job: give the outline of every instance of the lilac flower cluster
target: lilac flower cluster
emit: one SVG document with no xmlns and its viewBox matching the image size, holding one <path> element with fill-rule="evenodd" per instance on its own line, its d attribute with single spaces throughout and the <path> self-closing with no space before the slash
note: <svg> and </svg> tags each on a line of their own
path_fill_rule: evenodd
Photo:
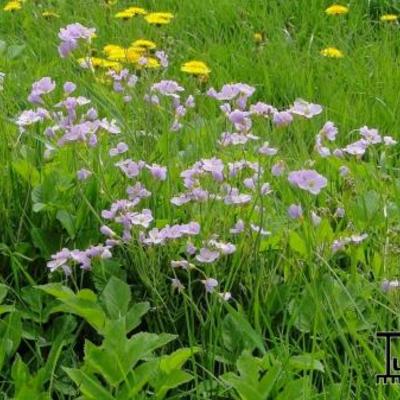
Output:
<svg viewBox="0 0 400 400">
<path fill-rule="evenodd" d="M 131 89 L 135 87 L 138 81 L 138 77 L 134 74 L 131 74 L 128 69 L 123 69 L 119 72 L 112 70 L 108 70 L 107 75 L 113 80 L 113 90 L 118 93 L 122 94 L 124 102 L 129 103 L 132 99 Z"/>
<path fill-rule="evenodd" d="M 333 252 L 337 252 L 344 249 L 345 246 L 349 244 L 359 244 L 368 238 L 368 234 L 364 233 L 366 234 L 359 234 L 361 235 L 356 234 L 349 236 L 351 237 L 346 237 L 339 239 L 335 240 L 332 244 L 332 250 Z"/>
<path fill-rule="evenodd" d="M 58 48 L 59 55 L 63 58 L 65 58 L 73 51 L 78 47 L 79 41 L 85 41 L 89 43 L 95 37 L 96 29 L 94 28 L 88 28 L 84 26 L 79 23 L 75 23 L 66 26 L 65 28 L 61 28 L 58 36 L 61 42 Z"/>
<path fill-rule="evenodd" d="M 170 128 L 170 130 L 174 132 L 179 131 L 183 127 L 182 120 L 187 113 L 187 109 L 195 107 L 195 101 L 193 96 L 189 95 L 183 103 L 180 95 L 185 89 L 175 81 L 169 80 L 163 80 L 157 83 L 156 83 L 151 86 L 150 93 L 145 95 L 145 100 L 146 100 L 155 105 L 160 105 L 160 96 L 171 99 L 173 114 L 173 122 Z"/>
<path fill-rule="evenodd" d="M 77 250 L 71 250 L 64 248 L 56 254 L 52 255 L 51 260 L 46 264 L 49 269 L 51 273 L 59 269 L 62 269 L 66 275 L 70 275 L 72 273 L 71 266 L 72 264 L 76 264 L 82 269 L 86 270 L 90 270 L 92 266 L 92 261 L 97 258 L 102 259 L 108 259 L 112 257 L 110 250 L 111 246 L 96 245 L 98 246 L 92 246 L 87 249 L 83 251 Z"/>
<path fill-rule="evenodd" d="M 55 82 L 49 77 L 44 77 L 33 84 L 28 101 L 38 107 L 24 111 L 16 118 L 16 123 L 22 133 L 30 126 L 40 122 L 47 122 L 47 126 L 44 131 L 44 135 L 47 141 L 47 147 L 54 149 L 54 142 L 59 146 L 75 142 L 83 142 L 92 147 L 96 146 L 98 142 L 98 135 L 102 130 L 114 135 L 120 133 L 120 129 L 116 124 L 116 120 L 99 119 L 97 110 L 93 107 L 86 110 L 83 108 L 91 103 L 89 99 L 83 96 L 71 96 L 76 89 L 76 85 L 71 82 L 66 82 L 63 86 L 63 99 L 51 107 L 48 100 L 42 97 L 49 94 L 55 90 L 56 86 Z"/>
<path fill-rule="evenodd" d="M 229 148 L 224 150 L 224 154 L 215 153 L 206 158 L 202 158 L 181 172 L 183 192 L 170 196 L 170 202 L 176 206 L 211 200 L 220 202 L 221 207 L 237 206 L 235 213 L 235 222 L 226 227 L 226 233 L 236 239 L 239 235 L 268 236 L 272 234 L 258 216 L 266 210 L 264 197 L 274 192 L 274 178 L 316 196 L 328 188 L 328 179 L 310 166 L 291 170 L 289 160 L 277 160 L 278 148 L 273 145 L 273 136 L 266 133 L 263 137 L 255 135 L 256 119 L 265 120 L 270 129 L 287 126 L 297 118 L 310 119 L 322 114 L 323 107 L 298 98 L 289 108 L 281 110 L 261 101 L 250 105 L 250 99 L 255 91 L 254 87 L 241 83 L 223 85 L 219 92 L 212 88 L 206 94 L 221 103 L 220 108 L 227 121 L 227 127 L 220 137 L 218 142 L 222 148 L 248 144 L 246 149 Z M 100 214 L 105 221 L 99 231 L 105 236 L 104 243 L 81 250 L 63 249 L 54 255 L 47 265 L 51 272 L 60 269 L 69 275 L 74 264 L 90 270 L 93 260 L 111 258 L 111 250 L 116 246 L 128 246 L 135 242 L 143 251 L 162 246 L 171 246 L 176 241 L 180 259 L 171 260 L 172 273 L 171 284 L 173 289 L 182 292 L 186 288 L 177 275 L 193 269 L 202 276 L 201 282 L 207 293 L 214 293 L 221 284 L 216 278 L 209 276 L 210 266 L 221 261 L 224 256 L 235 255 L 236 244 L 226 241 L 222 233 L 204 239 L 198 222 L 177 223 L 160 226 L 148 204 L 148 199 L 152 194 L 139 179 L 146 174 L 161 183 L 167 179 L 167 167 L 142 160 L 121 157 L 129 157 L 130 149 L 127 143 L 120 140 L 107 149 L 110 160 L 117 158 L 113 163 L 129 180 L 125 198 L 115 200 Z M 45 135 L 49 152 L 54 142 L 59 146 L 73 142 L 82 142 L 94 147 L 97 143 L 100 129 L 116 135 L 120 131 L 115 121 L 100 119 L 95 108 L 89 108 L 90 100 L 82 96 L 72 96 L 77 87 L 69 81 L 63 86 L 63 99 L 51 107 L 47 96 L 56 89 L 56 83 L 46 76 L 33 84 L 29 100 L 36 108 L 22 112 L 17 119 L 17 124 L 23 132 L 31 125 L 46 121 Z M 381 144 L 392 146 L 397 142 L 390 136 L 381 136 L 377 130 L 364 127 L 359 130 L 361 139 L 344 147 L 334 147 L 339 131 L 333 122 L 327 121 L 315 137 L 315 149 L 321 157 L 333 156 L 343 158 L 348 154 L 361 157 L 369 146 Z M 173 120 L 170 130 L 175 131 L 181 130 L 188 109 L 195 107 L 194 96 L 183 96 L 185 89 L 174 80 L 163 80 L 153 84 L 146 92 L 146 100 L 161 109 L 166 102 L 168 112 L 172 110 Z M 324 210 L 306 206 L 297 199 L 291 204 L 286 204 L 287 218 L 319 226 L 325 214 Z M 108 76 L 112 79 L 114 91 L 122 94 L 128 103 L 131 99 L 131 89 L 137 84 L 137 77 L 125 69 L 119 72 L 109 71 Z M 78 40 L 90 40 L 95 31 L 69 26 L 62 32 L 63 53 L 67 54 L 77 47 Z M 367 238 L 368 234 L 354 235 L 334 240 L 331 247 L 333 253 L 345 249 L 347 245 L 360 243 Z M 79 180 L 84 181 L 93 173 L 83 167 L 77 174 Z M 344 164 L 337 168 L 340 177 L 347 177 L 351 170 Z M 333 218 L 343 218 L 345 213 L 343 207 L 337 207 Z M 232 295 L 228 292 L 217 292 L 222 299 L 229 300 Z M 168 61 L 164 53 L 158 57 L 167 65 Z M 149 208 L 139 206 L 143 201 Z M 186 246 L 186 252 L 182 251 L 182 244 Z M 253 143 L 253 151 L 248 150 Z"/>
</svg>

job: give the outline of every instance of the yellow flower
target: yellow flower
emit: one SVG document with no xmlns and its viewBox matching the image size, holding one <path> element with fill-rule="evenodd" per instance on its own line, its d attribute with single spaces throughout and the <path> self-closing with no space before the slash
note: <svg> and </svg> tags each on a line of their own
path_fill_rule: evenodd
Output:
<svg viewBox="0 0 400 400">
<path fill-rule="evenodd" d="M 387 15 L 382 15 L 380 18 L 381 21 L 386 22 L 394 22 L 398 20 L 398 16 L 393 14 L 385 14 Z"/>
<path fill-rule="evenodd" d="M 116 4 L 118 0 L 105 0 L 105 3 L 108 5 L 114 5 Z"/>
<path fill-rule="evenodd" d="M 158 12 L 154 13 L 150 13 L 144 17 L 146 21 L 150 24 L 161 25 L 169 24 L 174 17 L 175 16 L 171 13 L 165 12 Z"/>
<path fill-rule="evenodd" d="M 143 66 L 144 68 L 151 69 L 156 69 L 160 67 L 160 63 L 159 62 L 156 58 L 152 57 L 142 57 L 138 60 L 137 65 L 139 66 Z"/>
<path fill-rule="evenodd" d="M 145 49 L 131 47 L 127 49 L 125 55 L 125 60 L 128 62 L 133 63 L 137 63 L 140 59 L 145 51 Z"/>
<path fill-rule="evenodd" d="M 263 34 L 258 32 L 256 32 L 255 34 L 254 32 L 253 38 L 254 42 L 258 44 L 262 43 L 264 39 Z"/>
<path fill-rule="evenodd" d="M 79 65 L 83 68 L 90 69 L 102 68 L 107 69 L 112 69 L 118 71 L 122 68 L 121 64 L 117 62 L 111 61 L 105 59 L 94 57 L 85 57 L 87 58 L 82 58 L 78 59 L 78 61 Z"/>
<path fill-rule="evenodd" d="M 327 15 L 343 15 L 348 13 L 349 12 L 349 8 L 345 6 L 334 4 L 327 8 L 325 11 Z"/>
<path fill-rule="evenodd" d="M 61 17 L 56 13 L 51 11 L 45 11 L 41 13 L 44 18 L 57 18 Z"/>
<path fill-rule="evenodd" d="M 103 47 L 103 53 L 108 57 L 115 55 L 122 54 L 124 54 L 125 50 L 124 48 L 118 45 L 110 44 L 109 44 Z"/>
<path fill-rule="evenodd" d="M 336 48 L 332 47 L 327 47 L 329 48 L 322 49 L 320 53 L 325 57 L 334 58 L 343 58 L 344 56 L 343 52 Z"/>
<path fill-rule="evenodd" d="M 22 6 L 21 1 L 19 0 L 12 0 L 14 1 L 10 1 L 4 6 L 3 10 L 6 11 L 14 11 L 21 10 Z"/>
<path fill-rule="evenodd" d="M 135 16 L 140 15 L 144 15 L 148 12 L 145 11 L 145 9 L 138 7 L 130 7 L 126 9 L 119 12 L 115 14 L 115 18 L 124 19 L 129 19 Z"/>
<path fill-rule="evenodd" d="M 142 15 L 146 15 L 147 13 L 147 12 L 144 8 L 138 7 L 130 7 L 125 10 L 129 12 L 133 15 L 131 16 Z"/>
<path fill-rule="evenodd" d="M 134 48 L 138 48 L 149 49 L 149 50 L 157 48 L 156 47 L 156 43 L 152 41 L 144 39 L 138 39 L 133 42 L 131 46 Z"/>
<path fill-rule="evenodd" d="M 207 76 L 211 71 L 205 62 L 193 60 L 185 63 L 181 66 L 181 71 L 194 75 Z"/>
</svg>

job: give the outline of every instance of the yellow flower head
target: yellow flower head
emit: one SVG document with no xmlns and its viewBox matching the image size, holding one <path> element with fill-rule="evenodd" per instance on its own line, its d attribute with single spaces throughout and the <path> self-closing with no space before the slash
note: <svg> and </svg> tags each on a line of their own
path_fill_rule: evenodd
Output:
<svg viewBox="0 0 400 400">
<path fill-rule="evenodd" d="M 44 18 L 49 18 L 47 19 L 53 18 L 57 18 L 61 17 L 56 13 L 51 11 L 45 11 L 41 13 Z"/>
<path fill-rule="evenodd" d="M 114 5 L 116 4 L 118 0 L 105 0 L 105 3 L 108 5 Z"/>
<path fill-rule="evenodd" d="M 103 53 L 107 56 L 109 56 L 115 53 L 122 52 L 126 51 L 125 50 L 124 48 L 118 45 L 110 44 L 109 44 L 103 47 Z"/>
<path fill-rule="evenodd" d="M 10 1 L 4 6 L 3 10 L 6 11 L 14 11 L 21 10 L 22 6 L 21 1 L 19 0 L 12 0 L 14 1 Z"/>
<path fill-rule="evenodd" d="M 211 71 L 205 62 L 193 60 L 185 63 L 181 66 L 181 71 L 182 71 L 186 73 L 194 75 L 207 76 Z"/>
<path fill-rule="evenodd" d="M 129 12 L 133 15 L 131 16 L 142 15 L 146 15 L 147 13 L 147 12 L 144 8 L 138 7 L 130 7 L 125 10 Z"/>
<path fill-rule="evenodd" d="M 130 63 L 137 63 L 143 55 L 145 51 L 145 49 L 141 48 L 131 47 L 126 50 L 125 56 L 126 61 Z"/>
<path fill-rule="evenodd" d="M 131 45 L 132 47 L 137 48 L 141 48 L 150 50 L 156 48 L 156 43 L 152 41 L 144 39 L 137 39 L 139 40 L 135 40 Z"/>
<path fill-rule="evenodd" d="M 322 56 L 330 58 L 343 58 L 344 56 L 343 52 L 336 48 L 332 47 L 327 47 L 329 48 L 322 49 L 320 53 L 321 53 Z"/>
<path fill-rule="evenodd" d="M 380 18 L 381 21 L 386 22 L 396 22 L 398 20 L 398 16 L 394 14 L 385 14 L 387 15 L 382 15 Z"/>
<path fill-rule="evenodd" d="M 262 33 L 258 32 L 256 32 L 255 34 L 254 32 L 253 38 L 254 42 L 258 44 L 262 43 L 264 39 L 264 37 Z"/>
<path fill-rule="evenodd" d="M 345 6 L 334 4 L 327 8 L 325 11 L 327 15 L 343 15 L 348 13 L 349 12 L 349 8 Z"/>
<path fill-rule="evenodd" d="M 118 71 L 121 70 L 122 67 L 120 63 L 112 61 L 105 59 L 94 57 L 85 57 L 87 58 L 82 58 L 78 59 L 78 62 L 81 67 L 87 69 L 94 69 L 98 68 L 111 69 Z"/>
<path fill-rule="evenodd" d="M 175 16 L 171 13 L 167 12 L 154 12 L 156 13 L 151 13 L 145 16 L 145 20 L 150 24 L 161 25 L 169 24 L 174 17 Z"/>
<path fill-rule="evenodd" d="M 152 57 L 140 57 L 138 61 L 136 63 L 139 68 L 143 67 L 147 69 L 155 69 L 160 68 L 160 64 L 158 60 L 156 58 Z"/>
<path fill-rule="evenodd" d="M 138 7 L 130 7 L 126 9 L 119 12 L 115 14 L 115 18 L 124 19 L 129 19 L 135 16 L 140 15 L 144 15 L 147 13 L 145 9 Z"/>
</svg>

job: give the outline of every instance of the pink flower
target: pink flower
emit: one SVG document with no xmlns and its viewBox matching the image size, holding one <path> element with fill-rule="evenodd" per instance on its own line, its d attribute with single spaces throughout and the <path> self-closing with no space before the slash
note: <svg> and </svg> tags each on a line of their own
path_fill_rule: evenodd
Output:
<svg viewBox="0 0 400 400">
<path fill-rule="evenodd" d="M 312 194 L 316 195 L 320 193 L 321 189 L 327 186 L 327 179 L 318 173 L 314 170 L 300 170 L 296 171 L 293 171 L 289 173 L 288 179 L 291 184 L 309 192 Z"/>
<path fill-rule="evenodd" d="M 201 248 L 198 255 L 196 255 L 196 260 L 201 263 L 212 263 L 217 260 L 220 256 L 220 254 L 218 251 L 214 251 L 207 248 Z"/>
<path fill-rule="evenodd" d="M 291 113 L 297 115 L 302 116 L 309 119 L 321 113 L 323 109 L 321 105 L 310 103 L 302 99 L 298 99 L 296 100 L 295 100 L 294 104 L 290 110 Z"/>
<path fill-rule="evenodd" d="M 207 293 L 212 293 L 214 290 L 218 285 L 219 284 L 217 280 L 213 278 L 208 278 L 205 280 L 200 281 L 204 284 Z"/>
</svg>

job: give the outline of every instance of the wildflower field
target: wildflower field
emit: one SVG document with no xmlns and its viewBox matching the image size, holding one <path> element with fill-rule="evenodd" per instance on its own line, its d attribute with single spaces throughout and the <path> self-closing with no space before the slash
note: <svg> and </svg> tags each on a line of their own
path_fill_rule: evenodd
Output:
<svg viewBox="0 0 400 400">
<path fill-rule="evenodd" d="M 0 399 L 32 400 L 49 399 L 125 400 L 132 399 L 202 399 L 283 400 L 400 399 L 400 387 L 397 382 L 379 383 L 375 375 L 386 373 L 385 343 L 376 333 L 399 331 L 400 177 L 399 151 L 400 73 L 400 3 L 395 0 L 351 0 L 337 5 L 325 0 L 49 0 L 0 0 Z M 393 339 L 391 356 L 397 356 L 398 343 Z"/>
</svg>

